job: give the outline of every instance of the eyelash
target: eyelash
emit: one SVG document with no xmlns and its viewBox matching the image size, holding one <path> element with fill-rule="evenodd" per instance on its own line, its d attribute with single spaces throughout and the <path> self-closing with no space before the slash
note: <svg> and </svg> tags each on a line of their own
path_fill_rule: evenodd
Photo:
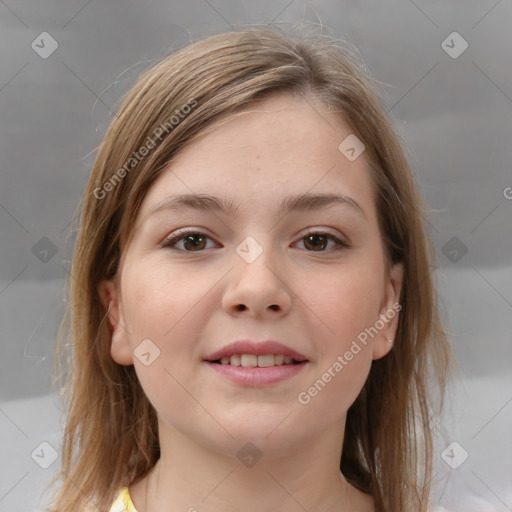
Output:
<svg viewBox="0 0 512 512">
<path fill-rule="evenodd" d="M 178 250 L 182 252 L 187 252 L 191 253 L 204 251 L 206 249 L 195 251 L 191 251 L 176 249 L 175 248 L 176 243 L 191 235 L 199 235 L 207 238 L 211 240 L 211 237 L 201 232 L 192 230 L 186 230 L 171 236 L 162 242 L 161 247 L 173 250 Z M 310 231 L 300 238 L 302 240 L 309 236 L 316 235 L 322 235 L 335 242 L 338 246 L 330 250 L 315 251 L 306 249 L 307 252 L 320 253 L 333 251 L 337 251 L 350 248 L 351 246 L 347 243 L 340 240 L 340 239 L 329 233 L 320 231 Z"/>
</svg>

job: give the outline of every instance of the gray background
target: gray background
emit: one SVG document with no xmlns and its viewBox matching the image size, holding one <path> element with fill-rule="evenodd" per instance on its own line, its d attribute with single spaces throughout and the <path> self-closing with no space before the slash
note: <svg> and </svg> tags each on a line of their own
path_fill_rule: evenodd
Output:
<svg viewBox="0 0 512 512">
<path fill-rule="evenodd" d="M 512 157 L 512 4 L 511 0 L 459 1 L 361 1 L 325 0 L 306 3 L 298 0 L 243 2 L 231 0 L 156 1 L 102 0 L 0 0 L 1 40 L 0 90 L 1 148 L 0 227 L 0 350 L 0 512 L 42 510 L 41 492 L 60 462 L 59 458 L 46 469 L 40 466 L 50 463 L 51 449 L 39 443 L 47 442 L 58 451 L 63 420 L 50 385 L 49 376 L 56 334 L 64 309 L 64 282 L 74 242 L 66 237 L 72 213 L 86 184 L 97 147 L 122 96 L 143 69 L 187 41 L 251 23 L 321 21 L 328 32 L 355 44 L 373 75 L 383 84 L 386 105 L 408 147 L 409 158 L 431 211 L 430 223 L 440 265 L 436 272 L 462 378 L 452 386 L 444 424 L 449 437 L 437 440 L 436 462 L 440 481 L 436 498 L 440 511 L 512 511 L 512 446 L 510 435 L 512 420 Z M 459 460 L 463 449 L 470 455 L 457 469 L 451 469 L 441 456 L 447 445 L 455 440 L 460 446 L 448 454 Z M 39 34 L 47 31 L 59 46 L 44 59 L 30 46 L 34 40 L 41 54 L 51 48 L 49 39 Z M 460 56 L 462 40 L 448 36 L 456 30 L 469 46 Z"/>
</svg>

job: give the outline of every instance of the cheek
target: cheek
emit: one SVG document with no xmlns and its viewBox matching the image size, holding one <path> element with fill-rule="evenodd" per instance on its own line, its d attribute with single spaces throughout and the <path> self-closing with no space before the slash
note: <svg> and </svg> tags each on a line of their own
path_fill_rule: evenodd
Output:
<svg viewBox="0 0 512 512">
<path fill-rule="evenodd" d="M 381 288 L 376 284 L 380 282 L 378 272 L 372 271 L 370 266 L 362 265 L 357 268 L 353 267 L 334 272 L 328 277 L 316 281 L 315 288 L 307 287 L 310 308 L 322 322 L 321 335 L 310 333 L 316 342 L 316 363 L 311 376 L 296 398 L 300 406 L 311 421 L 328 424 L 339 419 L 356 399 L 365 383 L 371 367 L 373 347 L 372 339 L 365 335 L 365 329 L 374 324 L 378 316 Z"/>
<path fill-rule="evenodd" d="M 340 359 L 335 358 L 323 367 L 321 372 L 297 395 L 298 406 L 308 420 L 313 423 L 328 425 L 340 419 L 351 406 L 361 391 L 368 376 L 371 365 L 371 355 L 368 354 L 370 347 L 361 347 L 361 351 L 349 361 L 340 353 Z"/>
<path fill-rule="evenodd" d="M 209 314 L 207 307 L 208 291 L 212 289 L 222 276 L 197 273 L 184 272 L 177 266 L 173 269 L 158 263 L 138 263 L 130 266 L 126 265 L 122 281 L 123 312 L 128 333 L 128 338 L 134 355 L 133 363 L 142 387 L 150 400 L 157 409 L 168 406 L 170 400 L 175 408 L 190 407 L 190 396 L 184 391 L 183 386 L 190 381 L 190 371 L 199 355 L 196 341 L 200 338 Z"/>
<path fill-rule="evenodd" d="M 325 339 L 332 339 L 336 340 L 335 348 L 341 349 L 362 331 L 374 323 L 378 317 L 382 294 L 382 278 L 378 264 L 374 263 L 343 266 L 324 275 L 316 278 L 305 286 L 303 294 L 306 302 L 324 325 Z"/>
<path fill-rule="evenodd" d="M 166 346 L 176 337 L 175 333 L 181 330 L 183 325 L 187 325 L 188 329 L 195 324 L 189 320 L 191 316 L 200 313 L 203 297 L 217 280 L 202 273 L 185 272 L 177 266 L 173 269 L 157 263 L 133 266 L 132 270 L 126 274 L 126 285 L 123 289 L 123 308 L 132 338 L 153 338 Z"/>
<path fill-rule="evenodd" d="M 303 293 L 310 310 L 315 313 L 312 318 L 320 319 L 318 331 L 309 333 L 316 341 L 317 363 L 308 382 L 297 397 L 300 407 L 306 407 L 306 415 L 312 419 L 322 417 L 326 423 L 333 421 L 346 411 L 358 396 L 368 376 L 372 364 L 373 340 L 365 332 L 378 318 L 382 289 L 382 276 L 378 261 L 366 261 L 362 258 L 355 263 L 334 269 L 322 276 L 317 275 L 313 282 L 304 282 Z"/>
</svg>

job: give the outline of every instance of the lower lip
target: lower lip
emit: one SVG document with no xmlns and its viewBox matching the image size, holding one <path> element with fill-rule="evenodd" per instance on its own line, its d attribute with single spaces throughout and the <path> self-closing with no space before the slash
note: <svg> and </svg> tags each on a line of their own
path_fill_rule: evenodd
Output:
<svg viewBox="0 0 512 512">
<path fill-rule="evenodd" d="M 284 365 L 268 367 L 248 367 L 225 365 L 216 363 L 206 362 L 209 367 L 228 379 L 237 383 L 249 386 L 260 386 L 274 384 L 285 380 L 299 373 L 307 363 L 306 361 L 296 364 Z"/>
</svg>

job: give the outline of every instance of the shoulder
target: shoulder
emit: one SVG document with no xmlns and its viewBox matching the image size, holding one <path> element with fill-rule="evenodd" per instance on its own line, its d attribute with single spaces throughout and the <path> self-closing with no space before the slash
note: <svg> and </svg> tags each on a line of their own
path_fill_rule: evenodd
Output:
<svg viewBox="0 0 512 512">
<path fill-rule="evenodd" d="M 134 506 L 130 496 L 128 488 L 124 486 L 119 492 L 109 511 L 110 512 L 137 512 Z"/>
</svg>

